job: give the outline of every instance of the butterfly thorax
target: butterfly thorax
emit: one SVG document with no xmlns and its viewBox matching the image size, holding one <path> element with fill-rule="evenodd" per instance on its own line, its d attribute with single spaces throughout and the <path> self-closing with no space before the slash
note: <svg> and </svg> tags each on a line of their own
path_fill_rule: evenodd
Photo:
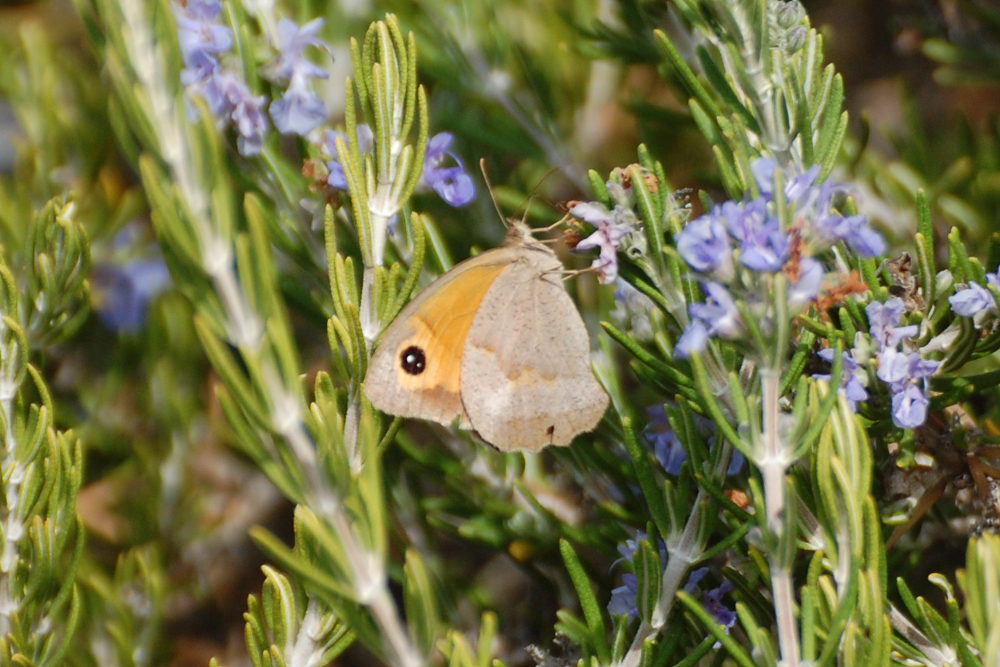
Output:
<svg viewBox="0 0 1000 667">
<path fill-rule="evenodd" d="M 511 246 L 518 245 L 533 247 L 548 248 L 544 244 L 535 238 L 533 233 L 533 229 L 521 220 L 511 220 L 509 228 L 506 236 L 505 245 Z"/>
</svg>

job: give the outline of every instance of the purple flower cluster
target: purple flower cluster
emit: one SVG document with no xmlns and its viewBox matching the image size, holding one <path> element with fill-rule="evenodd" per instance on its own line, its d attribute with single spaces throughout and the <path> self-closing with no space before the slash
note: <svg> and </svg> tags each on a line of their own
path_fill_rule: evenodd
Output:
<svg viewBox="0 0 1000 667">
<path fill-rule="evenodd" d="M 255 96 L 239 73 L 222 65 L 219 57 L 233 49 L 232 30 L 218 22 L 222 7 L 219 0 L 189 0 L 185 5 L 173 4 L 184 68 L 180 79 L 190 93 L 203 97 L 210 111 L 222 127 L 232 124 L 238 134 L 238 147 L 241 154 L 247 156 L 260 153 L 269 125 L 265 112 L 266 96 Z M 327 117 L 326 106 L 309 87 L 310 79 L 327 76 L 326 72 L 302 56 L 305 48 L 311 45 L 326 48 L 325 43 L 316 36 L 323 25 L 323 19 L 316 19 L 300 27 L 291 20 L 283 19 L 278 25 L 279 54 L 268 70 L 270 79 L 287 87 L 284 95 L 270 104 L 271 117 L 279 132 L 304 135 L 321 124 Z"/>
<path fill-rule="evenodd" d="M 871 302 L 866 308 L 869 324 L 869 344 L 860 332 L 852 349 L 843 353 L 843 364 L 840 382 L 841 388 L 854 410 L 858 402 L 867 400 L 865 361 L 875 356 L 877 364 L 876 376 L 888 386 L 891 398 L 891 412 L 894 424 L 902 428 L 917 428 L 925 422 L 929 405 L 929 380 L 940 366 L 941 362 L 923 358 L 917 349 L 914 340 L 919 331 L 916 325 L 899 325 L 905 312 L 905 305 L 901 298 L 893 297 L 884 302 Z M 826 361 L 832 364 L 834 352 L 831 348 L 818 353 Z M 817 379 L 830 381 L 830 374 L 812 376 Z"/>
<path fill-rule="evenodd" d="M 815 257 L 836 242 L 843 242 L 861 256 L 872 257 L 885 252 L 885 242 L 862 215 L 843 216 L 837 205 L 845 196 L 845 186 L 829 183 L 817 184 L 818 166 L 784 181 L 774 160 L 761 158 L 754 161 L 751 167 L 758 197 L 742 202 L 727 201 L 689 223 L 676 238 L 677 251 L 703 282 L 706 302 L 690 305 L 691 322 L 677 343 L 677 354 L 683 358 L 703 350 L 709 338 L 736 339 L 744 337 L 746 329 L 735 295 L 743 296 L 764 333 L 771 325 L 771 315 L 765 295 L 771 277 L 781 272 L 788 278 L 788 307 L 793 315 L 805 308 L 821 291 L 827 268 Z M 779 181 L 791 224 L 784 227 L 775 194 Z"/>
<path fill-rule="evenodd" d="M 575 250 L 599 249 L 599 254 L 590 267 L 595 270 L 602 284 L 612 284 L 618 276 L 617 254 L 623 240 L 632 230 L 636 222 L 634 212 L 630 209 L 616 205 L 612 211 L 599 202 L 583 202 L 575 205 L 569 211 L 572 216 L 590 224 L 597 229 L 591 235 L 581 241 L 575 246 Z"/>
<path fill-rule="evenodd" d="M 131 260 L 122 265 L 106 264 L 95 267 L 92 277 L 93 293 L 95 299 L 97 312 L 102 322 L 111 330 L 122 333 L 133 333 L 139 330 L 145 321 L 149 304 L 171 284 L 168 270 L 162 259 L 157 258 Z"/>
<path fill-rule="evenodd" d="M 923 424 L 926 419 L 929 402 L 929 379 L 939 368 L 941 362 L 922 358 L 911 340 L 919 333 L 917 325 L 899 326 L 906 307 L 901 298 L 893 297 L 883 303 L 871 302 L 866 309 L 869 321 L 869 332 L 878 354 L 878 378 L 888 384 L 891 396 L 891 409 L 894 425 L 904 428 L 915 428 Z"/>
<path fill-rule="evenodd" d="M 222 67 L 218 57 L 233 47 L 232 30 L 216 22 L 222 10 L 218 0 L 189 0 L 186 5 L 173 4 L 184 67 L 180 79 L 190 92 L 200 94 L 205 100 L 211 113 L 223 127 L 231 122 L 237 130 L 239 152 L 244 155 L 259 154 L 268 128 L 268 122 L 263 110 L 266 100 L 265 96 L 254 96 L 244 80 L 236 72 Z"/>
<path fill-rule="evenodd" d="M 135 333 L 144 325 L 150 303 L 161 293 L 169 288 L 171 281 L 169 272 L 156 246 L 147 247 L 135 257 L 139 231 L 137 225 L 129 224 L 114 237 L 112 252 L 113 258 L 96 264 L 91 275 L 92 292 L 96 313 L 107 328 L 119 333 Z"/>
<path fill-rule="evenodd" d="M 607 608 L 610 615 L 623 615 L 633 619 L 638 613 L 638 578 L 634 573 L 626 572 L 622 577 L 622 585 L 613 589 Z M 724 579 L 718 587 L 705 591 L 701 597 L 701 602 L 706 609 L 720 625 L 730 628 L 735 624 L 736 617 L 735 611 L 725 606 L 722 601 L 723 596 L 734 588 L 732 582 Z M 618 546 L 621 557 L 613 566 L 626 561 L 632 561 L 638 551 L 640 541 L 648 538 L 644 531 L 637 531 L 633 538 Z M 711 570 L 707 567 L 702 567 L 691 572 L 684 587 L 685 592 L 693 594 L 698 591 L 700 582 Z M 659 540 L 659 553 L 661 563 L 666 564 L 668 556 L 664 542 Z"/>
<path fill-rule="evenodd" d="M 471 202 L 476 194 L 473 179 L 466 173 L 464 165 L 459 156 L 450 150 L 454 138 L 451 133 L 442 132 L 435 135 L 428 140 L 421 177 L 420 187 L 433 189 L 445 202 L 454 207 L 463 206 Z M 348 188 L 346 177 L 336 149 L 336 138 L 345 138 L 342 133 L 330 130 L 326 134 L 321 148 L 329 158 L 325 163 L 328 171 L 327 184 L 334 188 L 344 190 Z M 362 154 L 371 153 L 374 149 L 374 135 L 368 124 L 362 124 L 357 127 L 357 138 L 359 150 Z M 453 166 L 444 166 L 450 160 Z"/>
<path fill-rule="evenodd" d="M 598 202 L 579 202 L 570 208 L 569 214 L 595 228 L 594 232 L 575 245 L 575 250 L 599 249 L 599 256 L 592 262 L 591 267 L 597 274 L 602 285 L 614 283 L 618 275 L 618 253 L 632 232 L 638 225 L 638 220 L 633 209 L 635 199 L 631 188 L 612 180 L 605 184 L 613 202 L 613 208 L 609 209 L 605 204 Z"/>
<path fill-rule="evenodd" d="M 653 446 L 654 456 L 666 473 L 675 476 L 679 475 L 682 464 L 687 460 L 687 454 L 676 432 L 669 423 L 664 404 L 655 404 L 646 409 L 648 421 L 642 432 L 645 440 Z M 695 423 L 700 433 L 706 437 L 706 441 L 710 443 L 714 440 L 714 429 L 712 421 L 695 415 Z M 743 467 L 745 459 L 737 450 L 733 455 L 726 473 L 727 476 L 736 475 Z"/>
<path fill-rule="evenodd" d="M 849 192 L 849 188 L 843 184 L 828 182 L 816 185 L 820 167 L 815 166 L 791 179 L 784 186 L 785 198 L 794 213 L 797 223 L 803 225 L 803 236 L 808 240 L 814 255 L 840 240 L 862 257 L 875 257 L 886 252 L 886 243 L 881 234 L 871 227 L 866 216 L 858 214 L 844 216 L 840 209 Z M 762 198 L 772 202 L 777 164 L 773 159 L 759 158 L 750 166 Z"/>
<path fill-rule="evenodd" d="M 638 589 L 638 579 L 634 573 L 627 572 L 622 575 L 622 585 L 613 589 L 607 608 L 608 612 L 613 615 L 624 615 L 634 618 L 638 613 L 637 599 Z M 621 557 L 612 564 L 612 568 L 621 563 L 632 561 L 639 549 L 639 543 L 643 540 L 648 539 L 648 535 L 643 531 L 637 531 L 633 538 L 627 540 L 617 548 Z M 658 549 L 661 563 L 665 565 L 668 557 L 665 544 L 662 539 L 658 541 Z"/>
<path fill-rule="evenodd" d="M 276 128 L 283 134 L 296 134 L 304 136 L 324 122 L 328 114 L 327 108 L 311 87 L 312 78 L 327 78 L 327 72 L 306 58 L 303 53 L 309 45 L 328 50 L 328 45 L 317 36 L 324 22 L 321 17 L 300 26 L 285 17 L 278 24 L 278 57 L 269 69 L 269 78 L 276 83 L 287 86 L 285 93 L 278 99 L 272 102 L 269 109 Z"/>
<path fill-rule="evenodd" d="M 714 337 L 730 340 L 740 339 L 747 333 L 746 327 L 736 302 L 729 290 L 720 283 L 706 282 L 703 287 L 707 298 L 704 303 L 691 304 L 689 310 L 692 320 L 676 344 L 676 352 L 682 359 L 704 349 L 709 338 Z"/>
<path fill-rule="evenodd" d="M 725 627 L 727 631 L 734 626 L 737 619 L 736 612 L 722 604 L 722 597 L 735 587 L 730 580 L 724 579 L 718 587 L 703 592 L 701 600 L 702 604 L 716 622 Z M 711 571 L 709 567 L 701 567 L 691 572 L 684 587 L 685 592 L 693 595 L 699 588 L 700 581 Z M 718 641 L 713 647 L 719 648 Z"/>
</svg>

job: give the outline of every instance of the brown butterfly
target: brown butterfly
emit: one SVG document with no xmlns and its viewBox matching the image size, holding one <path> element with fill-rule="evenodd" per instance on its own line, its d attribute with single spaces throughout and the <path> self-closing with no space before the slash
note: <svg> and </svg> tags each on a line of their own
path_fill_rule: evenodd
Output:
<svg viewBox="0 0 1000 667">
<path fill-rule="evenodd" d="M 590 362 L 590 345 L 586 328 L 562 281 L 563 266 L 553 251 L 532 236 L 530 228 L 522 222 L 514 222 L 504 245 L 458 264 L 435 281 L 402 310 L 384 334 L 372 358 L 365 380 L 365 394 L 376 408 L 390 414 L 427 419 L 448 425 L 458 418 L 460 427 L 472 429 L 485 441 L 504 451 L 521 450 L 536 451 L 549 444 L 568 445 L 577 434 L 594 429 L 608 406 L 608 396 L 593 374 Z"/>
</svg>

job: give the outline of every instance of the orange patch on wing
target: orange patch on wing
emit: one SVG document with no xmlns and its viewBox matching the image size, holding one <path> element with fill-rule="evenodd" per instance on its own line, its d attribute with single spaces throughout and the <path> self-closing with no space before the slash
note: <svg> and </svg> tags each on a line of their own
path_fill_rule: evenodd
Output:
<svg viewBox="0 0 1000 667">
<path fill-rule="evenodd" d="M 467 337 L 481 303 L 498 276 L 509 267 L 508 262 L 471 267 L 456 279 L 443 286 L 418 308 L 407 323 L 414 332 L 397 346 L 395 363 L 400 386 L 414 390 L 438 389 L 457 395 L 459 391 L 462 358 Z M 422 373 L 413 375 L 401 368 L 401 356 L 411 346 L 423 351 L 426 365 Z"/>
</svg>

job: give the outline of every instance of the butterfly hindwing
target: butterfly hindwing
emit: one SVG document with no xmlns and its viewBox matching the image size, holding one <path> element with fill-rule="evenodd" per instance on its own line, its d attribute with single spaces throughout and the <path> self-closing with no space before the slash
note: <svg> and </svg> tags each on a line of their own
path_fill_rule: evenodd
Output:
<svg viewBox="0 0 1000 667">
<path fill-rule="evenodd" d="M 468 335 L 463 357 L 461 383 L 463 404 L 473 428 L 488 442 L 503 450 L 537 450 L 549 444 L 568 445 L 576 434 L 594 429 L 607 407 L 608 397 L 594 376 L 590 363 L 590 346 L 586 328 L 561 279 L 562 264 L 547 248 L 521 258 L 498 278 L 482 302 Z"/>
</svg>

